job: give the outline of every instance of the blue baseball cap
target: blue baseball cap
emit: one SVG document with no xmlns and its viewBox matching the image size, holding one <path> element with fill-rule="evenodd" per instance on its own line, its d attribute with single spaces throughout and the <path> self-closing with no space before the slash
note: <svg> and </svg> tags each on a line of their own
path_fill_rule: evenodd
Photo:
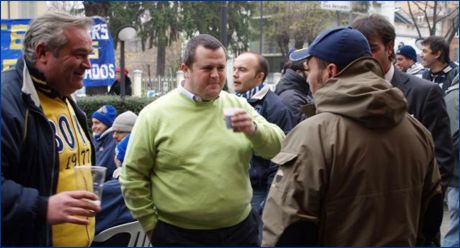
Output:
<svg viewBox="0 0 460 248">
<path fill-rule="evenodd" d="M 309 58 L 309 57 L 314 56 L 325 61 L 336 64 L 342 68 L 346 66 L 351 62 L 358 58 L 372 55 L 368 41 L 362 33 L 350 27 L 339 27 L 324 31 L 318 35 L 316 39 L 312 42 L 308 48 L 297 50 L 290 54 L 289 59 L 292 61 L 297 61 Z"/>
</svg>

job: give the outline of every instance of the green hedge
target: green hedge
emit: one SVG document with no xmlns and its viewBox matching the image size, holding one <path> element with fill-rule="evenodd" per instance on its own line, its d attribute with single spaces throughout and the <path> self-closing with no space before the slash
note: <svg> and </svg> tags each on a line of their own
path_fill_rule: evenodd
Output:
<svg viewBox="0 0 460 248">
<path fill-rule="evenodd" d="M 155 97 L 138 97 L 126 96 L 123 101 L 120 96 L 100 95 L 95 96 L 76 97 L 77 105 L 86 113 L 88 120 L 88 124 L 91 128 L 91 115 L 96 111 L 103 105 L 113 105 L 117 110 L 117 114 L 120 114 L 124 112 L 129 110 L 137 114 L 147 105 L 152 102 L 157 98 Z"/>
</svg>

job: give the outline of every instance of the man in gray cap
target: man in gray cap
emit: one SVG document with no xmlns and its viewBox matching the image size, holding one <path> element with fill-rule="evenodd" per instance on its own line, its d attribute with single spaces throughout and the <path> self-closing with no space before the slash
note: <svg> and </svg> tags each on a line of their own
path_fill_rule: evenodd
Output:
<svg viewBox="0 0 460 248">
<path fill-rule="evenodd" d="M 414 246 L 418 238 L 428 229 L 425 223 L 431 223 L 431 200 L 441 201 L 441 193 L 439 172 L 436 165 L 431 136 L 424 126 L 407 113 L 407 106 L 403 93 L 383 79 L 384 72 L 376 60 L 371 57 L 371 50 L 365 37 L 359 31 L 349 28 L 336 28 L 322 33 L 313 41 L 308 50 L 301 50 L 292 54 L 291 59 L 307 58 L 308 81 L 315 99 L 316 114 L 297 125 L 286 137 L 280 153 L 271 160 L 280 166 L 273 181 L 266 203 L 263 216 L 264 226 L 262 246 Z"/>
<path fill-rule="evenodd" d="M 130 134 L 135 123 L 137 119 L 137 115 L 131 111 L 126 111 L 116 117 L 112 125 L 111 130 L 113 132 L 112 136 L 115 141 L 117 144 L 121 142 L 124 138 Z"/>
</svg>

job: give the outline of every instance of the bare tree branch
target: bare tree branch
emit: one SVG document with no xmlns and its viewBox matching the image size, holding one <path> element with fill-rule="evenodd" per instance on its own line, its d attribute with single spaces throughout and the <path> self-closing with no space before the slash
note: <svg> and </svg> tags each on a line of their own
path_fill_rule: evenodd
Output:
<svg viewBox="0 0 460 248">
<path fill-rule="evenodd" d="M 432 28 L 429 20 L 427 8 L 428 8 L 428 4 L 429 3 L 425 2 L 425 6 L 424 13 L 423 11 L 425 21 L 426 21 L 430 36 L 431 34 L 432 36 Z"/>
<path fill-rule="evenodd" d="M 421 38 L 422 38 L 422 37 L 419 26 L 415 17 L 412 10 L 411 5 L 409 1 L 407 1 L 407 3 L 410 15 L 412 19 L 418 34 L 418 37 Z"/>
<path fill-rule="evenodd" d="M 433 15 L 433 21 L 432 30 L 430 30 L 430 35 L 436 35 L 436 29 L 437 25 L 436 25 L 438 21 L 437 22 L 438 14 L 438 1 L 436 1 L 434 2 Z M 426 3 L 427 5 L 429 4 L 427 3 Z"/>
<path fill-rule="evenodd" d="M 443 21 L 443 20 L 448 18 L 452 16 L 453 15 L 457 16 L 458 14 L 459 7 L 458 9 L 458 7 L 452 10 L 452 11 L 438 19 L 438 21 Z M 456 16 L 455 18 L 457 18 Z"/>
<path fill-rule="evenodd" d="M 458 30 L 459 25 L 458 20 L 458 18 L 453 18 L 451 19 L 452 25 L 450 25 L 448 32 L 445 37 L 446 41 L 447 41 L 449 45 L 456 34 Z"/>
<path fill-rule="evenodd" d="M 458 15 L 459 9 L 458 5 L 449 4 L 452 2 L 437 2 L 423 1 L 425 2 L 417 1 L 406 1 L 410 16 L 411 17 L 418 34 L 419 38 L 424 38 L 421 29 L 424 25 L 417 19 L 417 15 L 423 15 L 423 18 L 426 23 L 429 33 L 429 35 L 436 35 L 436 30 L 440 29 L 443 30 L 443 34 L 442 34 L 446 40 L 446 41 L 450 43 L 456 34 L 458 30 Z M 447 30 L 442 29 L 443 26 Z M 444 7 L 446 10 L 442 11 Z M 415 11 L 413 10 L 415 5 Z"/>
</svg>

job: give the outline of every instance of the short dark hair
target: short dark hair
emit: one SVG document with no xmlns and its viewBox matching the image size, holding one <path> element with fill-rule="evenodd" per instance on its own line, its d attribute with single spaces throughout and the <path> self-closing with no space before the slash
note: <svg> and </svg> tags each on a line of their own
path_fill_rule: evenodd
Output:
<svg viewBox="0 0 460 248">
<path fill-rule="evenodd" d="M 362 33 L 368 40 L 372 37 L 376 35 L 383 41 L 384 45 L 388 45 L 389 43 L 394 42 L 396 36 L 394 27 L 384 16 L 377 14 L 373 14 L 366 17 L 362 17 L 355 19 L 351 25 L 352 28 L 356 29 Z M 395 56 L 393 51 L 391 56 L 392 60 Z"/>
<path fill-rule="evenodd" d="M 287 69 L 290 69 L 294 71 L 305 71 L 304 61 L 305 63 L 306 59 L 301 59 L 303 60 L 293 61 L 289 60 L 285 63 L 283 67 L 283 71 L 286 72 Z"/>
<path fill-rule="evenodd" d="M 334 64 L 336 65 L 338 72 L 343 71 L 341 70 L 347 66 L 347 64 L 345 67 L 341 65 L 335 64 L 335 63 L 326 61 L 321 59 L 317 57 L 314 58 L 316 58 L 319 69 L 323 69 L 322 70 L 326 69 L 329 64 Z"/>
<path fill-rule="evenodd" d="M 189 67 L 193 67 L 192 66 L 195 61 L 195 54 L 197 47 L 201 45 L 202 46 L 208 49 L 216 50 L 220 48 L 222 48 L 226 54 L 226 50 L 225 48 L 219 40 L 212 36 L 208 34 L 200 34 L 190 39 L 185 48 L 183 63 Z"/>
<path fill-rule="evenodd" d="M 263 82 L 264 82 L 267 76 L 269 70 L 269 66 L 268 62 L 265 57 L 259 54 L 260 53 L 250 52 L 245 52 L 242 54 L 251 54 L 255 56 L 257 58 L 258 62 L 258 66 L 256 70 L 256 74 L 263 72 L 264 73 L 264 77 L 262 81 Z"/>
<path fill-rule="evenodd" d="M 450 62 L 449 51 L 449 45 L 446 40 L 442 37 L 438 36 L 430 36 L 421 42 L 421 44 L 425 46 L 429 46 L 433 54 L 434 53 L 440 52 L 441 53 L 439 58 L 441 62 L 448 63 Z"/>
</svg>

